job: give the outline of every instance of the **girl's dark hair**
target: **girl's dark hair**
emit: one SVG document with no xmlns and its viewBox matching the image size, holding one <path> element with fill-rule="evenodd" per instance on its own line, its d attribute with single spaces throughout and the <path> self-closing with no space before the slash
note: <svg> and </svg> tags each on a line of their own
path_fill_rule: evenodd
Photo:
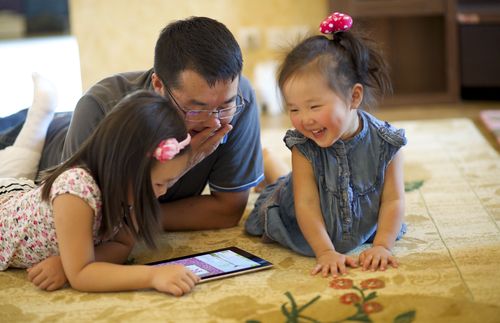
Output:
<svg viewBox="0 0 500 323">
<path fill-rule="evenodd" d="M 135 237 L 144 240 L 148 246 L 155 247 L 154 237 L 159 227 L 159 205 L 152 188 L 151 171 L 154 164 L 159 162 L 151 155 L 162 140 L 175 137 L 178 141 L 184 140 L 188 134 L 183 118 L 178 111 L 169 100 L 151 91 L 141 90 L 129 95 L 122 99 L 100 123 L 91 136 L 86 140 L 75 154 L 61 165 L 49 171 L 43 181 L 42 198 L 47 201 L 53 184 L 57 177 L 67 170 L 74 167 L 82 167 L 88 170 L 95 180 L 101 191 L 102 201 L 102 221 L 100 231 L 102 237 L 111 237 L 118 226 L 128 224 L 129 228 L 133 228 L 132 222 L 128 206 L 128 194 L 132 193 L 134 203 L 133 207 L 139 231 L 131 230 Z M 186 148 L 179 153 L 186 153 Z"/>
<path fill-rule="evenodd" d="M 375 42 L 365 36 L 356 33 L 352 31 L 335 33 L 333 40 L 321 35 L 309 37 L 301 42 L 288 53 L 278 72 L 278 84 L 282 94 L 284 83 L 298 72 L 308 71 L 312 68 L 321 73 L 327 81 L 330 88 L 345 100 L 356 83 L 360 83 L 364 88 L 362 105 L 369 108 L 376 105 L 378 98 L 392 91 L 391 83 L 387 64 Z"/>
<path fill-rule="evenodd" d="M 232 81 L 239 76 L 242 70 L 243 61 L 240 47 L 232 34 L 225 25 L 213 19 L 205 17 L 191 17 L 184 20 L 179 20 L 171 23 L 162 30 L 155 46 L 154 65 L 154 70 L 165 85 L 174 88 L 179 87 L 179 74 L 187 68 L 200 74 L 211 87 L 218 81 Z"/>
</svg>

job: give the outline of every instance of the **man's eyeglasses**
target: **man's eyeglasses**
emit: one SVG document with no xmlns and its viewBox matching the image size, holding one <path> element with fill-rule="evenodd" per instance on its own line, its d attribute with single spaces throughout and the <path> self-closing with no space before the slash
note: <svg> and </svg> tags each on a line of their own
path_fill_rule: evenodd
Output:
<svg viewBox="0 0 500 323">
<path fill-rule="evenodd" d="M 243 97 L 239 91 L 234 101 L 227 104 L 227 106 L 220 106 L 213 110 L 200 110 L 183 108 L 176 100 L 171 91 L 168 87 L 164 87 L 175 104 L 185 115 L 185 120 L 192 122 L 203 122 L 210 119 L 214 117 L 220 120 L 226 120 L 231 118 L 243 111 L 245 104 Z"/>
</svg>

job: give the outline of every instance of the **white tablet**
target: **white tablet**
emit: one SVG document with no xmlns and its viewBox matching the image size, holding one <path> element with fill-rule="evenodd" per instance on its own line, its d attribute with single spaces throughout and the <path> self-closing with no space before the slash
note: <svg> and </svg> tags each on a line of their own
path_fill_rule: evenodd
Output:
<svg viewBox="0 0 500 323">
<path fill-rule="evenodd" d="M 230 247 L 221 249 L 169 259 L 148 263 L 145 265 L 159 266 L 173 264 L 181 264 L 185 266 L 201 278 L 201 282 L 204 282 L 261 270 L 271 268 L 273 264 L 257 256 L 236 247 Z"/>
</svg>

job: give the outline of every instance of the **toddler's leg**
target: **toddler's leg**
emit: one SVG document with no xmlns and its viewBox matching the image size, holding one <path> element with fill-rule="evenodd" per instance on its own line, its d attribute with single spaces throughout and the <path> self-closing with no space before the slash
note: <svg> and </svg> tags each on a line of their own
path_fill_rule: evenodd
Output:
<svg viewBox="0 0 500 323">
<path fill-rule="evenodd" d="M 269 184 L 276 182 L 279 178 L 288 174 L 291 170 L 288 164 L 287 164 L 281 159 L 267 148 L 263 148 L 262 151 L 263 155 L 264 173 L 264 179 L 259 185 L 254 188 L 255 192 L 259 193 Z"/>
<path fill-rule="evenodd" d="M 279 178 L 288 174 L 291 170 L 288 164 L 286 164 L 280 157 L 270 151 L 268 148 L 263 148 L 263 155 L 264 171 L 265 181 L 268 183 L 272 183 L 276 182 Z"/>
<path fill-rule="evenodd" d="M 33 103 L 28 112 L 27 117 L 22 129 L 13 145 L 0 151 L 0 177 L 13 177 L 20 178 L 22 177 L 34 180 L 37 171 L 40 158 L 44 143 L 47 130 L 53 117 L 57 102 L 57 97 L 55 88 L 53 84 L 34 72 L 33 76 L 34 88 L 34 96 Z"/>
</svg>

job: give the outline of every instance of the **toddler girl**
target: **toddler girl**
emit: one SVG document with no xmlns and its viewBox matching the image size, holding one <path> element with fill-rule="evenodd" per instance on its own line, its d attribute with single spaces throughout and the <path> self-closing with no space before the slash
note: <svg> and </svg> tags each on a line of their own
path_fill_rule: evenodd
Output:
<svg viewBox="0 0 500 323">
<path fill-rule="evenodd" d="M 403 217 L 404 203 L 403 163 L 400 148 L 407 143 L 403 130 L 396 129 L 361 109 L 373 105 L 378 94 L 383 94 L 390 89 L 390 81 L 385 62 L 371 41 L 350 31 L 352 19 L 345 14 L 333 13 L 320 26 L 321 31 L 334 37 L 316 36 L 305 39 L 288 54 L 279 70 L 278 83 L 294 129 L 287 132 L 284 141 L 292 153 L 292 172 L 269 185 L 263 190 L 245 224 L 246 231 L 254 235 L 260 235 L 267 240 L 273 240 L 301 254 L 316 257 L 317 263 L 311 274 L 334 275 L 346 273 L 346 266 L 358 267 L 358 260 L 344 254 L 366 242 L 373 242 L 372 246 L 360 254 L 359 263 L 364 269 L 385 270 L 389 263 L 396 268 L 397 262 L 391 253 L 395 240 L 404 233 Z"/>
</svg>

